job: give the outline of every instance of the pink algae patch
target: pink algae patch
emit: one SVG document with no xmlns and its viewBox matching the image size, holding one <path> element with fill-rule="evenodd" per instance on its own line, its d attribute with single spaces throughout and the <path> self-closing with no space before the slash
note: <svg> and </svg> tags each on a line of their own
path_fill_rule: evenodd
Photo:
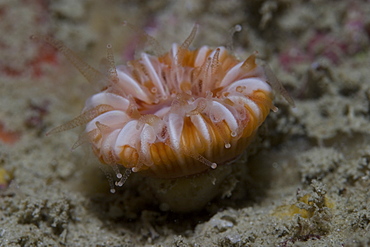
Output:
<svg viewBox="0 0 370 247">
<path fill-rule="evenodd" d="M 0 122 L 0 141 L 6 144 L 11 145 L 15 144 L 20 138 L 21 136 L 21 134 L 17 132 L 11 131 L 6 130 L 6 129 L 3 123 Z"/>
</svg>

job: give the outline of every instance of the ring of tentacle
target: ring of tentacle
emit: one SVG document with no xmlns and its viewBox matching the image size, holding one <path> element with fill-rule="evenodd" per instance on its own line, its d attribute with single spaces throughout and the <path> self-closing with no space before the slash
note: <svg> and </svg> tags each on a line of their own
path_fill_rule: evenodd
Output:
<svg viewBox="0 0 370 247">
<path fill-rule="evenodd" d="M 196 50 L 188 50 L 188 48 L 196 32 L 195 28 L 188 39 L 180 46 L 174 44 L 169 52 L 161 56 L 154 56 L 143 52 L 139 59 L 131 61 L 124 65 L 115 67 L 112 52 L 108 48 L 108 75 L 103 75 L 77 57 L 73 52 L 59 42 L 47 37 L 40 37 L 61 51 L 81 72 L 90 81 L 106 81 L 105 89 L 89 98 L 81 115 L 67 123 L 52 130 L 48 134 L 62 131 L 86 124 L 85 131 L 74 146 L 75 147 L 86 141 L 91 143 L 95 153 L 104 164 L 123 165 L 130 172 L 138 172 L 151 176 L 162 178 L 175 178 L 197 174 L 234 160 L 243 152 L 252 140 L 258 128 L 263 122 L 271 109 L 276 110 L 272 103 L 273 98 L 272 87 L 279 92 L 293 105 L 295 104 L 268 68 L 256 65 L 254 53 L 244 61 L 239 61 L 222 46 L 214 49 L 204 46 Z M 118 173 L 122 179 L 121 185 L 127 177 Z"/>
<path fill-rule="evenodd" d="M 240 62 L 223 47 L 219 47 L 213 50 L 205 46 L 197 50 L 186 50 L 174 44 L 170 52 L 160 57 L 152 56 L 143 52 L 140 59 L 130 62 L 125 66 L 116 67 L 116 80 L 111 86 L 87 100 L 83 114 L 93 116 L 87 125 L 85 130 L 96 154 L 104 164 L 119 164 L 136 172 L 141 172 L 152 176 L 164 178 L 174 178 L 196 174 L 234 159 L 243 152 L 252 139 L 257 129 L 262 123 L 273 106 L 271 87 L 267 82 L 262 69 L 255 64 L 255 55 L 250 56 L 245 62 Z"/>
</svg>

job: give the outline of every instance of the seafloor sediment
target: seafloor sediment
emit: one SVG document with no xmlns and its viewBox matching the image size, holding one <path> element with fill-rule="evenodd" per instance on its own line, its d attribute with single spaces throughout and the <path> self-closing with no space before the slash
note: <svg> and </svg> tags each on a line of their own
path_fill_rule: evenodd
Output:
<svg viewBox="0 0 370 247">
<path fill-rule="evenodd" d="M 170 1 L 82 1 L 66 0 L 48 1 L 2 0 L 0 6 L 0 246 L 304 246 L 370 246 L 369 228 L 370 218 L 370 54 L 370 2 L 365 0 L 315 1 L 294 0 Z M 260 59 L 267 61 L 295 100 L 296 107 L 292 108 L 280 97 L 276 98 L 277 113 L 271 113 L 260 129 L 258 138 L 248 152 L 253 154 L 238 161 L 239 167 L 228 181 L 222 196 L 209 203 L 202 211 L 184 215 L 161 211 L 159 206 L 145 196 L 151 192 L 134 178 L 115 194 L 110 194 L 108 182 L 96 159 L 87 146 L 70 151 L 79 134 L 79 129 L 45 137 L 46 131 L 71 119 L 80 113 L 87 98 L 96 91 L 96 85 L 88 84 L 54 48 L 28 39 L 31 34 L 48 34 L 62 41 L 90 64 L 97 67 L 108 43 L 114 45 L 116 64 L 135 58 L 135 51 L 147 50 L 156 53 L 162 48 L 152 44 L 145 44 L 142 29 L 157 39 L 161 47 L 168 49 L 172 42 L 183 42 L 195 22 L 201 27 L 193 43 L 193 47 L 227 45 L 232 47 L 237 57 L 245 58 L 254 51 L 258 51 Z M 231 44 L 230 28 L 239 23 L 244 29 L 235 35 Z M 124 19 L 136 25 L 138 30 L 122 27 Z"/>
</svg>

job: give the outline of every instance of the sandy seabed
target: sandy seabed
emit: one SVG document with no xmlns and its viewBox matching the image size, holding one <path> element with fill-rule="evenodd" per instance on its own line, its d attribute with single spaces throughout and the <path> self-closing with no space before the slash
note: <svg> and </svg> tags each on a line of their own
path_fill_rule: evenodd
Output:
<svg viewBox="0 0 370 247">
<path fill-rule="evenodd" d="M 370 27 L 370 1 L 350 0 L 284 0 L 148 1 L 0 0 L 0 246 L 370 246 L 370 57 L 369 53 Z M 48 34 L 63 42 L 91 65 L 98 67 L 100 58 L 104 57 L 106 44 L 113 44 L 117 64 L 132 59 L 135 50 L 145 49 L 135 46 L 143 39 L 140 30 L 144 30 L 156 39 L 165 50 L 172 42 L 182 42 L 187 36 L 195 22 L 200 24 L 200 29 L 194 42 L 193 47 L 230 45 L 230 29 L 239 23 L 244 29 L 234 35 L 232 44 L 236 55 L 244 59 L 257 50 L 259 58 L 267 61 L 295 100 L 296 107 L 292 108 L 278 96 L 275 102 L 280 111 L 270 114 L 260 129 L 260 134 L 246 156 L 236 163 L 241 168 L 227 180 L 225 193 L 208 204 L 203 210 L 189 214 L 178 214 L 160 210 L 155 200 L 149 200 L 144 195 L 151 192 L 139 186 L 134 174 L 127 184 L 114 194 L 110 194 L 108 182 L 96 159 L 87 146 L 70 151 L 80 132 L 73 130 L 45 137 L 47 131 L 77 116 L 83 108 L 84 101 L 97 90 L 73 69 L 64 57 L 47 45 L 29 40 L 31 34 Z M 122 27 L 124 19 L 136 25 L 138 30 Z M 155 52 L 158 46 L 144 48 Z"/>
</svg>

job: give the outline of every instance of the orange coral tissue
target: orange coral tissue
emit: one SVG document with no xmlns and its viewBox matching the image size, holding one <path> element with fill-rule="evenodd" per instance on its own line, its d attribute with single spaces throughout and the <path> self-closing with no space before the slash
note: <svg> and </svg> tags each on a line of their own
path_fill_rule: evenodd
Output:
<svg viewBox="0 0 370 247">
<path fill-rule="evenodd" d="M 263 122 L 271 109 L 276 109 L 273 105 L 272 85 L 279 85 L 275 78 L 266 73 L 266 68 L 255 64 L 255 54 L 243 61 L 239 61 L 223 47 L 212 49 L 206 46 L 191 51 L 188 47 L 195 35 L 195 27 L 186 41 L 181 45 L 174 44 L 168 53 L 157 57 L 143 52 L 140 58 L 123 65 L 115 67 L 111 52 L 107 54 L 111 65 L 105 89 L 89 98 L 81 115 L 75 119 L 51 131 L 57 132 L 80 125 L 86 124 L 85 137 L 91 143 L 95 154 L 103 163 L 114 165 L 119 164 L 131 171 L 158 178 L 179 178 L 202 173 L 207 170 L 216 168 L 237 158 L 246 148 L 253 138 L 258 128 Z M 73 55 L 71 51 L 58 42 L 46 37 L 45 40 L 59 49 L 83 72 L 89 67 Z"/>
</svg>

